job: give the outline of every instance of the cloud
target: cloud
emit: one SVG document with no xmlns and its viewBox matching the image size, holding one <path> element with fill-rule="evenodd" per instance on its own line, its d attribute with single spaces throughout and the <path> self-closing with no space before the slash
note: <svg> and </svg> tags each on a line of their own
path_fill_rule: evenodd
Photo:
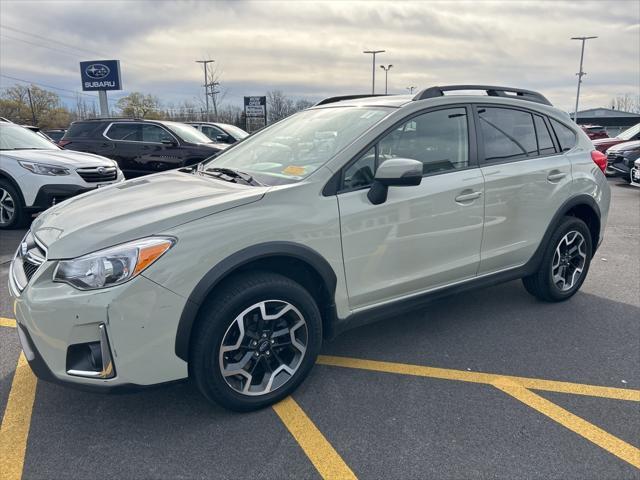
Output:
<svg viewBox="0 0 640 480">
<path fill-rule="evenodd" d="M 612 96 L 626 92 L 637 93 L 640 82 L 640 4 L 636 2 L 478 2 L 384 2 L 238 1 L 230 2 L 182 1 L 39 2 L 25 1 L 0 4 L 1 23 L 10 29 L 0 28 L 0 73 L 71 89 L 79 89 L 78 61 L 108 57 L 121 59 L 124 88 L 151 93 L 175 103 L 202 95 L 202 69 L 194 60 L 209 57 L 216 60 L 227 95 L 226 102 L 239 103 L 242 96 L 279 88 L 292 95 L 313 98 L 344 93 L 369 92 L 371 82 L 371 57 L 362 53 L 364 49 L 383 48 L 388 51 L 378 57 L 380 63 L 395 65 L 389 73 L 389 91 L 399 93 L 411 84 L 418 87 L 451 83 L 490 83 L 539 89 L 561 108 L 572 108 L 580 48 L 579 42 L 569 40 L 570 36 L 598 34 L 586 47 L 582 107 L 604 106 Z M 383 72 L 378 68 L 378 92 L 383 86 Z M 13 83 L 0 76 L 1 86 Z"/>
</svg>

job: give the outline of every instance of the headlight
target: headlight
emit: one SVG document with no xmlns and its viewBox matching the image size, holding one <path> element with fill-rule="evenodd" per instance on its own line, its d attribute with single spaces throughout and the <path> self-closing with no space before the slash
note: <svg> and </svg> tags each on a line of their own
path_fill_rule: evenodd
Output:
<svg viewBox="0 0 640 480">
<path fill-rule="evenodd" d="M 45 164 L 25 161 L 19 161 L 20 165 L 24 168 L 36 174 L 43 175 L 58 176 L 65 175 L 69 175 L 69 171 L 68 169 L 52 165 Z"/>
<path fill-rule="evenodd" d="M 84 290 L 98 289 L 121 284 L 135 277 L 159 258 L 174 245 L 175 239 L 164 237 L 149 237 L 96 252 L 73 259 L 60 261 L 54 271 L 53 280 L 67 283 L 79 289 Z"/>
</svg>

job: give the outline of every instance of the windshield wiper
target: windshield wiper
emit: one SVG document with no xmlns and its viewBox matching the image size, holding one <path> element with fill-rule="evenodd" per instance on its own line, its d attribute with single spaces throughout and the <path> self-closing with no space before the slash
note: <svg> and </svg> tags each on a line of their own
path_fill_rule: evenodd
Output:
<svg viewBox="0 0 640 480">
<path fill-rule="evenodd" d="M 262 186 L 262 184 L 256 180 L 250 175 L 244 172 L 239 171 L 227 168 L 212 167 L 201 171 L 201 172 L 213 175 L 224 180 L 227 180 L 223 177 L 228 177 L 230 181 L 236 182 L 240 180 L 249 185 L 256 186 Z"/>
<path fill-rule="evenodd" d="M 13 147 L 15 148 L 0 149 L 1 150 L 48 150 L 42 147 Z"/>
</svg>

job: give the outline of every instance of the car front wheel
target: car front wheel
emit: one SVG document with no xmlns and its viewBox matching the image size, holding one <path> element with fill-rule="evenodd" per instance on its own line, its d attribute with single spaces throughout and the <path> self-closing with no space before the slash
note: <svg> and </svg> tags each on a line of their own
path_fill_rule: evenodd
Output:
<svg viewBox="0 0 640 480">
<path fill-rule="evenodd" d="M 22 205 L 20 196 L 16 190 L 8 181 L 0 179 L 0 229 L 20 228 L 25 222 L 25 213 Z"/>
<path fill-rule="evenodd" d="M 312 296 L 300 285 L 287 277 L 266 272 L 258 272 L 235 277 L 217 294 L 204 305 L 192 338 L 192 353 L 190 359 L 190 372 L 201 392 L 210 400 L 232 410 L 245 411 L 261 408 L 274 403 L 290 394 L 308 374 L 318 355 L 322 339 L 322 325 L 319 310 Z"/>
</svg>

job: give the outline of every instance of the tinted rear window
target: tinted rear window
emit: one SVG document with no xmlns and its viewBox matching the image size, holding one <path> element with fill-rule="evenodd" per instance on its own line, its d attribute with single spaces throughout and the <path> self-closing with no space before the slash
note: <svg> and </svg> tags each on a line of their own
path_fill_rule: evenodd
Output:
<svg viewBox="0 0 640 480">
<path fill-rule="evenodd" d="M 562 151 L 567 151 L 574 147 L 576 143 L 576 135 L 573 130 L 557 121 L 553 119 L 550 119 L 551 124 L 553 129 L 554 130 Z"/>
<path fill-rule="evenodd" d="M 551 135 L 544 120 L 541 116 L 535 115 L 534 117 L 537 136 L 538 138 L 538 145 L 540 154 L 543 155 L 555 153 L 555 148 L 552 139 Z"/>
<path fill-rule="evenodd" d="M 532 115 L 527 112 L 512 109 L 488 107 L 478 109 L 485 152 L 485 160 L 489 162 L 511 160 L 538 155 L 536 135 Z"/>
<path fill-rule="evenodd" d="M 76 139 L 91 138 L 100 135 L 102 131 L 106 128 L 106 124 L 102 122 L 80 122 L 72 124 L 65 134 L 66 139 L 72 138 Z"/>
</svg>

